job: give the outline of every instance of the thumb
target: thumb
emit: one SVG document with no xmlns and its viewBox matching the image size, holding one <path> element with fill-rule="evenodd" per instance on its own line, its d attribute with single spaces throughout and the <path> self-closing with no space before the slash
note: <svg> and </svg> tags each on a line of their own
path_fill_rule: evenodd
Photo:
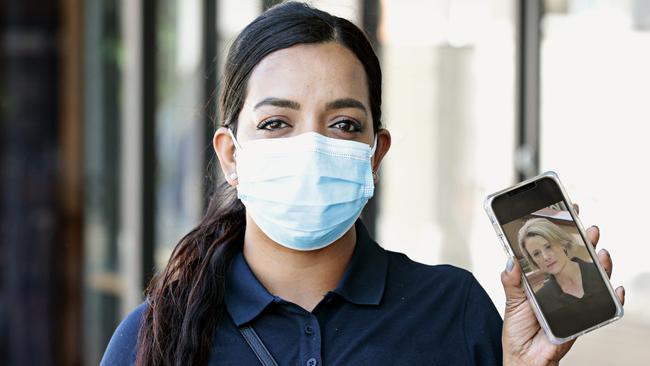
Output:
<svg viewBox="0 0 650 366">
<path fill-rule="evenodd" d="M 526 297 L 522 282 L 522 270 L 517 260 L 513 257 L 509 257 L 506 265 L 506 269 L 501 273 L 501 280 L 506 296 L 506 313 L 526 301 Z"/>
</svg>

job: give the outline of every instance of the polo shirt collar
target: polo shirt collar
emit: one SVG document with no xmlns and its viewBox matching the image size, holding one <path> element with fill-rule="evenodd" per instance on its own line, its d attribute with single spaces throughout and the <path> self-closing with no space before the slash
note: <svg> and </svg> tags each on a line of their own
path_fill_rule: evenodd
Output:
<svg viewBox="0 0 650 366">
<path fill-rule="evenodd" d="M 355 249 L 347 269 L 342 279 L 337 287 L 333 292 L 339 295 L 349 302 L 359 305 L 379 305 L 385 289 L 388 261 L 387 253 L 376 243 L 370 237 L 367 230 L 360 219 L 355 222 L 356 236 L 357 234 Z"/>
<path fill-rule="evenodd" d="M 275 298 L 259 281 L 255 276 L 245 260 L 241 250 L 234 257 L 226 278 L 226 291 L 225 302 L 227 310 L 235 323 L 238 327 L 250 321 L 259 315 Z"/>
<path fill-rule="evenodd" d="M 333 292 L 344 298 L 348 302 L 359 305 L 379 305 L 385 288 L 388 260 L 386 252 L 371 239 L 361 220 L 357 220 L 355 224 L 357 238 L 355 248 L 349 264 L 339 284 Z M 225 305 L 234 322 L 238 327 L 254 319 L 272 302 L 280 299 L 268 292 L 255 276 L 248 265 L 241 250 L 235 256 L 229 269 L 226 281 L 226 288 Z"/>
</svg>

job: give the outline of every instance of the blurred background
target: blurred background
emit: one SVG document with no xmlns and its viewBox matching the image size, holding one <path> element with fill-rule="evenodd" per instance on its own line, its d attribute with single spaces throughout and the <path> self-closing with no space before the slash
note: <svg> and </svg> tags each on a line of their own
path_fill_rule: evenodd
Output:
<svg viewBox="0 0 650 366">
<path fill-rule="evenodd" d="M 216 173 L 211 143 L 215 113 L 215 92 L 228 45 L 243 27 L 276 0 L 3 0 L 0 6 L 0 322 L 0 365 L 96 365 L 120 319 L 143 300 L 142 291 L 153 272 L 164 266 L 173 247 L 200 219 Z M 574 202 L 580 203 L 583 225 L 601 227 L 600 246 L 610 249 L 614 260 L 613 286 L 625 284 L 627 295 L 624 319 L 580 338 L 566 359 L 565 364 L 612 365 L 649 365 L 650 357 L 650 243 L 644 235 L 650 201 L 646 183 L 650 180 L 650 0 L 313 0 L 310 4 L 349 19 L 366 30 L 380 57 L 384 74 L 384 123 L 393 135 L 393 145 L 382 167 L 377 193 L 363 216 L 380 245 L 426 263 L 449 263 L 471 270 L 502 312 L 504 301 L 499 275 L 507 261 L 481 205 L 486 195 L 545 170 L 557 170 Z"/>
</svg>

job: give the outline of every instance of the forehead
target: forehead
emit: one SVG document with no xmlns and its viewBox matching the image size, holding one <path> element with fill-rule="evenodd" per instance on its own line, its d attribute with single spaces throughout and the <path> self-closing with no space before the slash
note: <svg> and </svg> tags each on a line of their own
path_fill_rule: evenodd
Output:
<svg viewBox="0 0 650 366">
<path fill-rule="evenodd" d="M 541 236 L 535 236 L 526 238 L 525 243 L 526 248 L 530 251 L 534 250 L 535 249 L 541 249 L 545 244 L 549 243 L 548 240 Z"/>
<path fill-rule="evenodd" d="M 365 71 L 361 63 L 351 50 L 335 42 L 314 44 L 301 44 L 273 52 L 264 58 L 254 69 L 248 81 L 246 104 L 261 98 L 273 97 L 286 98 L 300 102 L 306 99 L 332 99 L 344 97 L 349 97 L 358 99 L 364 103 L 368 104 L 368 90 Z"/>
</svg>

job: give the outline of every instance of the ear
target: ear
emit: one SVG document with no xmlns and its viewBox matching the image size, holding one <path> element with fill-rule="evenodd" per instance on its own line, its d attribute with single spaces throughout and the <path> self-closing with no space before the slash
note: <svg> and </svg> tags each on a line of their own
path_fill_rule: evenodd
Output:
<svg viewBox="0 0 650 366">
<path fill-rule="evenodd" d="M 390 148 L 391 144 L 391 135 L 387 129 L 380 129 L 377 134 L 377 144 L 374 155 L 372 159 L 372 166 L 374 181 L 375 184 L 377 184 L 379 180 L 379 174 L 378 174 L 382 160 Z"/>
<path fill-rule="evenodd" d="M 227 182 L 232 186 L 237 186 L 236 164 L 234 156 L 236 150 L 234 142 L 226 127 L 220 127 L 215 133 L 213 139 L 213 147 L 218 158 L 223 174 Z"/>
</svg>

